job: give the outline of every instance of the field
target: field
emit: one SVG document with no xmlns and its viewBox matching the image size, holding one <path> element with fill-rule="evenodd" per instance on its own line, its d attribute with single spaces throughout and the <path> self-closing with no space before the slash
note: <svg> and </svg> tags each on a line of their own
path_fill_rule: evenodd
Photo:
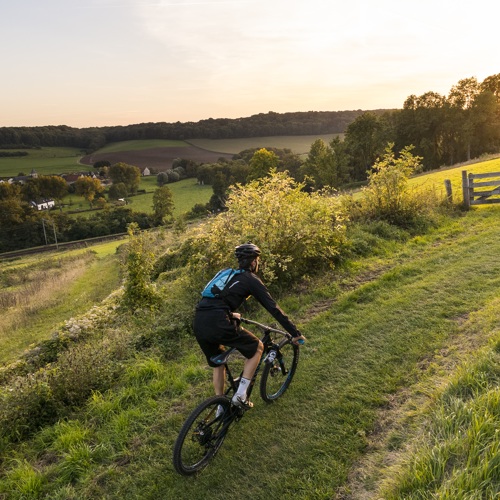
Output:
<svg viewBox="0 0 500 500">
<path fill-rule="evenodd" d="M 221 156 L 229 159 L 235 154 L 246 149 L 256 147 L 265 147 L 288 148 L 298 154 L 308 153 L 311 143 L 319 137 L 328 142 L 335 134 L 321 136 L 300 136 L 260 137 L 244 139 L 212 140 L 198 139 L 187 142 L 162 140 L 127 141 L 109 144 L 91 155 L 85 155 L 77 148 L 45 148 L 25 150 L 29 155 L 24 157 L 0 158 L 0 178 L 16 176 L 21 173 L 28 175 L 33 169 L 42 175 L 78 172 L 88 170 L 97 160 L 107 160 L 113 163 L 122 162 L 140 167 L 152 167 L 160 171 L 171 169 L 172 161 L 177 158 L 190 159 L 197 162 L 208 163 L 217 161 Z"/>
<path fill-rule="evenodd" d="M 44 147 L 40 149 L 27 149 L 28 156 L 7 158 L 0 158 L 0 178 L 17 176 L 21 173 L 28 176 L 34 168 L 39 175 L 42 175 L 69 173 L 88 168 L 82 167 L 79 163 L 82 153 L 78 148 L 54 148 Z"/>
<path fill-rule="evenodd" d="M 462 200 L 462 171 L 467 171 L 467 173 L 478 173 L 500 172 L 500 159 L 497 154 L 490 159 L 485 159 L 462 164 L 457 166 L 440 169 L 439 171 L 418 175 L 410 180 L 411 185 L 428 190 L 435 190 L 440 194 L 444 195 L 445 191 L 445 180 L 447 179 L 451 181 L 453 197 L 456 203 Z"/>
<path fill-rule="evenodd" d="M 204 204 L 208 202 L 213 193 L 211 185 L 198 185 L 195 179 L 184 179 L 184 180 L 166 185 L 172 192 L 174 203 L 174 216 L 178 216 L 191 210 L 195 204 L 199 203 Z M 154 190 L 158 187 L 156 180 L 156 176 L 142 177 L 139 189 L 146 189 L 147 193 L 138 195 L 128 198 L 134 211 L 140 211 L 152 213 L 153 197 Z"/>
<path fill-rule="evenodd" d="M 92 250 L 82 249 L 31 256 L 4 262 L 0 266 L 0 306 L 3 312 L 0 322 L 0 365 L 16 358 L 31 344 L 44 340 L 65 320 L 89 310 L 94 304 L 98 304 L 119 285 L 120 271 L 116 255 L 116 248 L 125 240 L 120 240 L 93 246 Z"/>
<path fill-rule="evenodd" d="M 236 154 L 244 150 L 256 147 L 260 148 L 273 147 L 281 149 L 291 149 L 295 154 L 303 155 L 308 153 L 313 142 L 318 139 L 322 139 L 326 143 L 330 142 L 332 138 L 341 134 L 326 134 L 328 135 L 292 136 L 268 137 L 258 137 L 238 139 L 219 139 L 215 140 L 209 139 L 194 139 L 187 141 L 194 146 L 211 151 L 216 151 L 224 153 Z"/>
</svg>

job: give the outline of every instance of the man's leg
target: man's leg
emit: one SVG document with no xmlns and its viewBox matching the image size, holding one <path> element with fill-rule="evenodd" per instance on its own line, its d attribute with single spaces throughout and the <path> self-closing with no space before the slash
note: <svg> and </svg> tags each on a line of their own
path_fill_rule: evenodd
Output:
<svg viewBox="0 0 500 500">
<path fill-rule="evenodd" d="M 259 341 L 259 345 L 255 354 L 252 358 L 245 360 L 244 364 L 243 373 L 243 377 L 250 380 L 253 376 L 258 365 L 261 356 L 263 351 L 263 345 L 261 341 Z"/>
<path fill-rule="evenodd" d="M 238 387 L 237 391 L 233 397 L 232 401 L 236 404 L 240 402 L 244 402 L 245 406 L 252 407 L 252 403 L 247 401 L 247 390 L 260 360 L 263 350 L 263 344 L 259 340 L 259 344 L 255 354 L 252 358 L 246 359 L 244 365 L 243 374 Z"/>
<path fill-rule="evenodd" d="M 225 366 L 219 366 L 213 369 L 213 385 L 215 390 L 215 394 L 218 395 L 223 395 L 224 393 L 225 377 Z"/>
</svg>

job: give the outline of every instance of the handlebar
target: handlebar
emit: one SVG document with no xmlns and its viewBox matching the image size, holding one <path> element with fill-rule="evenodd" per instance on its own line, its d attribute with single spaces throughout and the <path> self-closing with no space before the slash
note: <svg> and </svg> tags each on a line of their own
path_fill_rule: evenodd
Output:
<svg viewBox="0 0 500 500">
<path fill-rule="evenodd" d="M 278 333 L 282 335 L 288 339 L 286 340 L 293 342 L 294 337 L 289 333 L 282 330 L 277 329 L 268 325 L 263 324 L 243 317 L 240 317 L 240 321 L 247 324 L 251 324 L 257 326 L 263 330 L 265 331 Z M 302 339 L 301 339 L 297 342 L 302 345 L 306 342 Z"/>
</svg>

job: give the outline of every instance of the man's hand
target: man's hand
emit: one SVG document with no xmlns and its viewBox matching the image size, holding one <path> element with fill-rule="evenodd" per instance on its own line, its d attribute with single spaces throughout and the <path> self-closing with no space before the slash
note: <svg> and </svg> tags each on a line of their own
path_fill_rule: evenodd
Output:
<svg viewBox="0 0 500 500">
<path fill-rule="evenodd" d="M 293 336 L 292 343 L 297 345 L 298 344 L 304 344 L 306 340 L 305 336 L 301 335 L 300 336 L 294 337 Z"/>
</svg>

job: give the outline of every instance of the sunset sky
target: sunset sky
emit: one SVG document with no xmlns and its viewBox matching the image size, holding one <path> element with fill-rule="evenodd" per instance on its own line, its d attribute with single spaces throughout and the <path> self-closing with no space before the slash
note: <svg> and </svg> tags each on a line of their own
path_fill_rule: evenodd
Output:
<svg viewBox="0 0 500 500">
<path fill-rule="evenodd" d="M 352 0 L 339 2 L 323 0 L 0 0 L 0 65 L 0 126 L 67 125 L 77 127 L 120 125 L 148 122 L 196 121 L 208 118 L 237 118 L 270 111 L 333 111 L 357 109 L 401 108 L 408 95 L 433 91 L 446 95 L 459 80 L 475 76 L 479 81 L 500 72 L 498 25 L 500 3 L 480 0 L 472 3 L 459 0 L 423 0 L 411 3 L 404 0 Z"/>
</svg>

